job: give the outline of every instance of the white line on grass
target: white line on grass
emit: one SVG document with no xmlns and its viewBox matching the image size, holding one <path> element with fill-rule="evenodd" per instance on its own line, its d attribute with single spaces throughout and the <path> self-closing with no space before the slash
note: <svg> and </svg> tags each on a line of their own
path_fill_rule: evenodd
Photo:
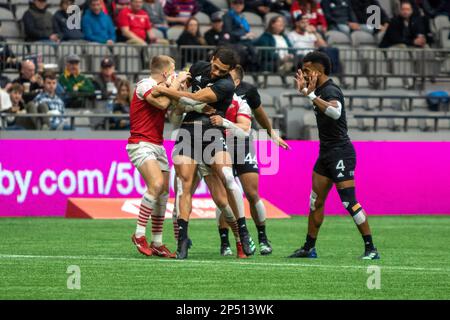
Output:
<svg viewBox="0 0 450 320">
<path fill-rule="evenodd" d="M 218 261 L 206 260 L 187 260 L 165 259 L 128 258 L 122 257 L 94 256 L 59 256 L 37 255 L 24 255 L 4 254 L 0 254 L 0 259 L 67 259 L 90 260 L 122 261 L 128 262 L 132 261 L 139 262 L 165 262 L 170 263 L 203 264 L 219 265 L 222 266 L 226 264 L 231 265 L 270 267 L 300 267 L 313 268 L 336 269 L 367 269 L 368 265 L 365 266 L 361 265 L 324 265 L 316 264 L 294 263 L 267 263 L 263 262 L 259 263 L 255 262 L 229 261 L 222 260 Z M 438 272 L 443 272 L 450 273 L 450 268 L 432 268 L 424 267 L 388 266 L 380 265 L 381 268 L 385 270 L 402 271 L 415 271 Z M 377 262 L 372 260 L 371 264 L 375 264 Z"/>
</svg>

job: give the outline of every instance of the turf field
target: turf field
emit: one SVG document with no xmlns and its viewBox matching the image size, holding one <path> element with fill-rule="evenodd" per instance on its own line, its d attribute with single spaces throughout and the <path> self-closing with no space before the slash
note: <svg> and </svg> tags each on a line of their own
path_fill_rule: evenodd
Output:
<svg viewBox="0 0 450 320">
<path fill-rule="evenodd" d="M 450 216 L 413 216 L 409 217 L 371 217 L 374 239 L 383 259 L 378 262 L 357 260 L 362 253 L 362 241 L 350 217 L 326 217 L 317 245 L 319 259 L 312 260 L 286 259 L 287 255 L 303 243 L 306 225 L 306 217 L 268 221 L 268 234 L 273 244 L 274 253 L 269 257 L 256 256 L 246 260 L 238 260 L 233 257 L 222 257 L 218 254 L 219 242 L 214 220 L 193 220 L 190 225 L 190 235 L 194 244 L 187 261 L 179 261 L 145 257 L 138 254 L 130 240 L 135 224 L 133 220 L 71 220 L 59 218 L 30 218 L 0 219 L 0 299 L 450 299 Z M 70 265 L 79 266 L 81 273 L 81 290 L 68 290 L 67 285 L 68 276 L 67 270 Z M 381 288 L 369 290 L 367 286 L 368 275 L 367 267 L 371 265 L 378 265 L 381 269 Z M 165 238 L 169 248 L 175 249 L 171 221 L 167 220 L 165 226 Z M 256 237 L 255 227 L 251 225 L 250 231 Z"/>
</svg>

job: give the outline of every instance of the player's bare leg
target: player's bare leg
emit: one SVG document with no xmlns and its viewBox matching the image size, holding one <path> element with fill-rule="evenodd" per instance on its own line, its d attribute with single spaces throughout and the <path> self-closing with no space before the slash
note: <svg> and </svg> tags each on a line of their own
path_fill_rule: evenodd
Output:
<svg viewBox="0 0 450 320">
<path fill-rule="evenodd" d="M 214 162 L 211 166 L 213 171 L 221 180 L 227 192 L 230 205 L 235 213 L 236 211 L 239 216 L 238 222 L 240 238 L 243 246 L 244 251 L 247 256 L 254 254 L 256 248 L 254 243 L 249 234 L 246 223 L 243 198 L 239 187 L 234 178 L 231 162 L 231 158 L 229 152 L 221 151 L 215 154 L 214 158 Z"/>
<path fill-rule="evenodd" d="M 307 257 L 314 258 L 317 256 L 315 250 L 315 244 L 319 231 L 324 219 L 324 205 L 329 192 L 333 185 L 333 181 L 330 179 L 315 172 L 313 172 L 312 183 L 312 191 L 310 197 L 310 212 L 308 218 L 308 230 L 305 243 L 301 248 L 297 250 L 289 257 L 293 258 L 302 257 Z"/>
<path fill-rule="evenodd" d="M 164 176 L 157 161 L 152 159 L 148 159 L 141 164 L 138 169 L 146 184 L 148 190 L 144 193 L 141 204 L 135 233 L 132 238 L 140 253 L 149 256 L 153 254 L 153 253 L 146 240 L 146 229 L 149 218 L 158 214 L 159 210 L 159 197 L 162 195 L 164 187 Z M 159 234 L 155 237 L 159 240 Z M 154 238 L 153 231 L 151 236 Z"/>
<path fill-rule="evenodd" d="M 181 194 L 178 199 L 178 217 L 177 221 L 179 229 L 177 251 L 177 259 L 185 259 L 187 258 L 189 242 L 188 235 L 188 223 L 191 211 L 192 211 L 192 186 L 197 168 L 197 163 L 189 157 L 181 155 L 176 155 L 173 160 L 175 165 L 176 174 L 179 179 L 177 183 L 181 183 L 181 188 L 179 185 L 178 189 Z"/>
<path fill-rule="evenodd" d="M 259 195 L 259 177 L 258 173 L 254 172 L 240 174 L 239 178 L 241 182 L 243 189 L 250 206 L 251 214 L 258 232 L 258 238 L 260 246 L 260 253 L 263 255 L 267 255 L 272 253 L 272 248 L 266 234 L 266 209 L 264 204 Z"/>
<path fill-rule="evenodd" d="M 364 242 L 365 250 L 364 254 L 361 258 L 370 260 L 375 259 L 379 259 L 379 255 L 373 243 L 371 231 L 368 221 L 367 215 L 365 213 L 362 207 L 356 199 L 355 190 L 355 180 L 347 180 L 340 182 L 336 183 L 336 187 L 343 205 L 352 217 L 358 229 L 362 236 Z"/>
<path fill-rule="evenodd" d="M 229 198 L 226 190 L 222 182 L 218 176 L 213 173 L 204 177 L 206 183 L 210 191 L 212 197 L 217 207 L 216 216 L 219 229 L 219 233 L 221 236 L 221 254 L 224 255 L 225 251 L 231 252 L 231 251 L 228 239 L 228 225 L 231 228 L 236 241 L 237 255 L 238 258 L 245 258 L 246 256 L 243 251 L 239 233 L 238 223 L 234 213 L 229 203 Z M 221 221 L 226 222 L 221 224 Z"/>
</svg>

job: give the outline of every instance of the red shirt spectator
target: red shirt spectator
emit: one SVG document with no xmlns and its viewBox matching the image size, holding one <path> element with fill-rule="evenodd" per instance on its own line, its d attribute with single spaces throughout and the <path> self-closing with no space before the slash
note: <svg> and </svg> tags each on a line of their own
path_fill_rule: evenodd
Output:
<svg viewBox="0 0 450 320">
<path fill-rule="evenodd" d="M 327 22 L 324 15 L 321 7 L 319 3 L 317 3 L 313 0 L 297 0 L 292 4 L 290 12 L 293 20 L 296 20 L 297 16 L 302 15 L 309 19 L 309 24 L 315 27 L 321 26 L 323 32 L 327 30 Z"/>
<path fill-rule="evenodd" d="M 199 5 L 197 0 L 167 0 L 167 1 L 164 7 L 164 12 L 167 16 L 167 21 L 171 24 L 186 24 L 190 17 L 195 15 L 200 9 Z"/>
<path fill-rule="evenodd" d="M 140 38 L 145 41 L 147 37 L 147 33 L 152 27 L 150 20 L 147 13 L 142 9 L 135 11 L 131 8 L 123 8 L 119 13 L 117 19 L 117 25 L 119 28 L 128 27 L 130 31 Z"/>
</svg>

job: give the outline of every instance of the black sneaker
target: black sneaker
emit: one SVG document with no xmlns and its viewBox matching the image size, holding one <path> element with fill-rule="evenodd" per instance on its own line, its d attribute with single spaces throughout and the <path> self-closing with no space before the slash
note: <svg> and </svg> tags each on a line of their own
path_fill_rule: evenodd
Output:
<svg viewBox="0 0 450 320">
<path fill-rule="evenodd" d="M 189 238 L 186 238 L 186 239 L 178 241 L 178 245 L 176 255 L 176 259 L 187 259 L 188 255 L 189 245 Z"/>
<path fill-rule="evenodd" d="M 253 240 L 248 232 L 247 232 L 240 234 L 240 237 L 243 248 L 244 253 L 248 256 L 250 256 L 254 254 L 256 250 L 256 246 Z"/>
<path fill-rule="evenodd" d="M 366 250 L 361 258 L 361 259 L 366 260 L 376 260 L 380 259 L 380 257 L 379 253 L 378 253 L 376 248 L 374 248 L 370 250 Z"/>
<path fill-rule="evenodd" d="M 220 252 L 221 256 L 232 256 L 233 254 L 229 243 L 222 243 L 221 245 Z"/>
<path fill-rule="evenodd" d="M 272 252 L 272 248 L 270 243 L 268 239 L 263 239 L 259 241 L 260 250 L 260 254 L 263 255 L 270 255 Z"/>
<path fill-rule="evenodd" d="M 316 248 L 312 248 L 308 250 L 305 250 L 302 246 L 301 248 L 297 250 L 292 254 L 287 258 L 317 258 Z"/>
</svg>

